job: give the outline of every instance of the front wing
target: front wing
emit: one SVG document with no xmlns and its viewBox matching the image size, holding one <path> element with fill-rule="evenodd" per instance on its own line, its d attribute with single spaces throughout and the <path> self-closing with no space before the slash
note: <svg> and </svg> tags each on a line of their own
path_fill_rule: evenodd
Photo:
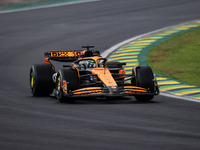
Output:
<svg viewBox="0 0 200 150">
<path fill-rule="evenodd" d="M 111 92 L 108 88 L 104 87 L 93 87 L 83 88 L 76 90 L 72 91 L 68 94 L 64 95 L 67 96 L 76 97 L 93 96 L 126 96 L 143 95 L 159 95 L 156 93 L 152 93 L 148 90 L 145 88 L 134 86 L 124 86 L 122 87 L 118 87 Z"/>
</svg>

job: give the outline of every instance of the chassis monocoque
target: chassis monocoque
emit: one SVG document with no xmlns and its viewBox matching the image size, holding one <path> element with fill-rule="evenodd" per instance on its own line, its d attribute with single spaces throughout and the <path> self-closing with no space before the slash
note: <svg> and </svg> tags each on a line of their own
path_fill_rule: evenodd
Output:
<svg viewBox="0 0 200 150">
<path fill-rule="evenodd" d="M 139 101 L 148 101 L 153 99 L 154 95 L 158 95 L 159 91 L 156 79 L 154 77 L 152 69 L 148 66 L 134 66 L 132 70 L 132 74 L 127 74 L 123 68 L 126 63 L 114 62 L 107 62 L 106 58 L 101 57 L 99 51 L 90 50 L 91 46 L 86 46 L 87 50 L 61 51 L 53 51 L 45 53 L 45 64 L 36 64 L 31 66 L 30 73 L 30 85 L 33 96 L 47 96 L 53 93 L 57 98 L 61 102 L 68 100 L 72 97 L 83 97 L 87 96 L 100 97 L 106 97 L 129 96 L 134 96 Z M 65 63 L 62 68 L 56 70 L 54 66 L 50 61 L 51 60 L 60 61 Z"/>
</svg>

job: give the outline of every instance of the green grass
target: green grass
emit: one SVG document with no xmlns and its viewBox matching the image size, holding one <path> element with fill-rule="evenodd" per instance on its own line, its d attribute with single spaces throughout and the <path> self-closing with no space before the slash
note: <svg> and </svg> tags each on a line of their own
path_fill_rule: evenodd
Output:
<svg viewBox="0 0 200 150">
<path fill-rule="evenodd" d="M 200 86 L 200 29 L 195 29 L 176 36 L 168 40 L 163 42 L 150 50 L 147 57 L 147 64 L 152 67 L 152 69 L 156 72 L 185 82 L 199 86 Z"/>
</svg>

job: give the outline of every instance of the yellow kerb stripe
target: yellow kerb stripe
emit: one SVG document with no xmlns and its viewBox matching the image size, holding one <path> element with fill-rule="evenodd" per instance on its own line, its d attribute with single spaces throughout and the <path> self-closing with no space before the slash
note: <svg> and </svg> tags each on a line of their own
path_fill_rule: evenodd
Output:
<svg viewBox="0 0 200 150">
<path fill-rule="evenodd" d="M 167 80 L 167 78 L 160 77 L 156 77 L 156 78 L 158 81 L 163 80 Z"/>
<path fill-rule="evenodd" d="M 148 37 L 148 39 L 162 39 L 164 37 L 158 37 L 154 36 L 152 37 Z"/>
<path fill-rule="evenodd" d="M 191 27 L 178 27 L 180 28 L 175 28 L 175 30 L 187 30 Z"/>
<path fill-rule="evenodd" d="M 120 54 L 114 55 L 116 54 L 109 56 L 112 57 L 124 56 L 128 55 L 126 56 L 130 55 L 128 56 L 133 55 L 138 55 L 140 53 L 138 52 L 132 52 L 134 53 L 126 54 Z"/>
<path fill-rule="evenodd" d="M 133 67 L 139 64 L 137 63 L 127 63 L 126 66 L 131 66 Z"/>
<path fill-rule="evenodd" d="M 139 56 L 132 56 L 128 57 L 123 57 L 111 58 L 107 59 L 111 61 L 112 60 L 117 60 L 130 58 L 137 58 Z"/>
<path fill-rule="evenodd" d="M 184 25 L 186 26 L 181 26 L 184 27 L 198 27 L 198 25 Z"/>
<path fill-rule="evenodd" d="M 139 46 L 133 46 L 135 45 L 131 46 L 125 47 L 118 49 L 120 50 L 122 50 L 133 49 L 131 48 L 135 49 L 139 48 L 140 49 L 143 47 Z"/>
<path fill-rule="evenodd" d="M 139 41 L 131 42 L 132 44 L 137 43 L 149 43 L 157 41 L 155 40 L 141 40 Z"/>
<path fill-rule="evenodd" d="M 192 87 L 196 87 L 194 86 L 180 86 L 176 87 L 171 87 L 165 88 L 161 88 L 160 91 L 164 91 L 176 89 L 182 88 L 186 88 L 189 87 L 187 88 Z"/>
<path fill-rule="evenodd" d="M 178 82 L 174 81 L 172 82 L 158 82 L 158 85 L 162 85 L 171 84 L 181 84 Z"/>
<path fill-rule="evenodd" d="M 134 45 L 150 45 L 152 43 L 137 43 Z"/>
<path fill-rule="evenodd" d="M 136 60 L 119 60 L 119 62 L 138 62 L 137 58 Z"/>
<path fill-rule="evenodd" d="M 141 48 L 131 48 L 127 49 L 123 49 L 116 51 L 118 52 L 131 51 L 139 51 L 143 49 Z"/>
<path fill-rule="evenodd" d="M 189 91 L 185 92 L 177 93 L 174 95 L 180 96 L 188 94 L 192 94 L 200 92 L 200 90 L 197 90 L 193 91 Z"/>
</svg>

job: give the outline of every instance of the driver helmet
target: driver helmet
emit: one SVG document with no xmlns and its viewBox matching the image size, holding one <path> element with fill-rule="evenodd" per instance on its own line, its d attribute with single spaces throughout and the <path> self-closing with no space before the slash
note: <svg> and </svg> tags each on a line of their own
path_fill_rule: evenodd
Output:
<svg viewBox="0 0 200 150">
<path fill-rule="evenodd" d="M 95 68 L 96 66 L 96 64 L 94 60 L 90 60 L 88 66 L 88 68 Z"/>
</svg>

